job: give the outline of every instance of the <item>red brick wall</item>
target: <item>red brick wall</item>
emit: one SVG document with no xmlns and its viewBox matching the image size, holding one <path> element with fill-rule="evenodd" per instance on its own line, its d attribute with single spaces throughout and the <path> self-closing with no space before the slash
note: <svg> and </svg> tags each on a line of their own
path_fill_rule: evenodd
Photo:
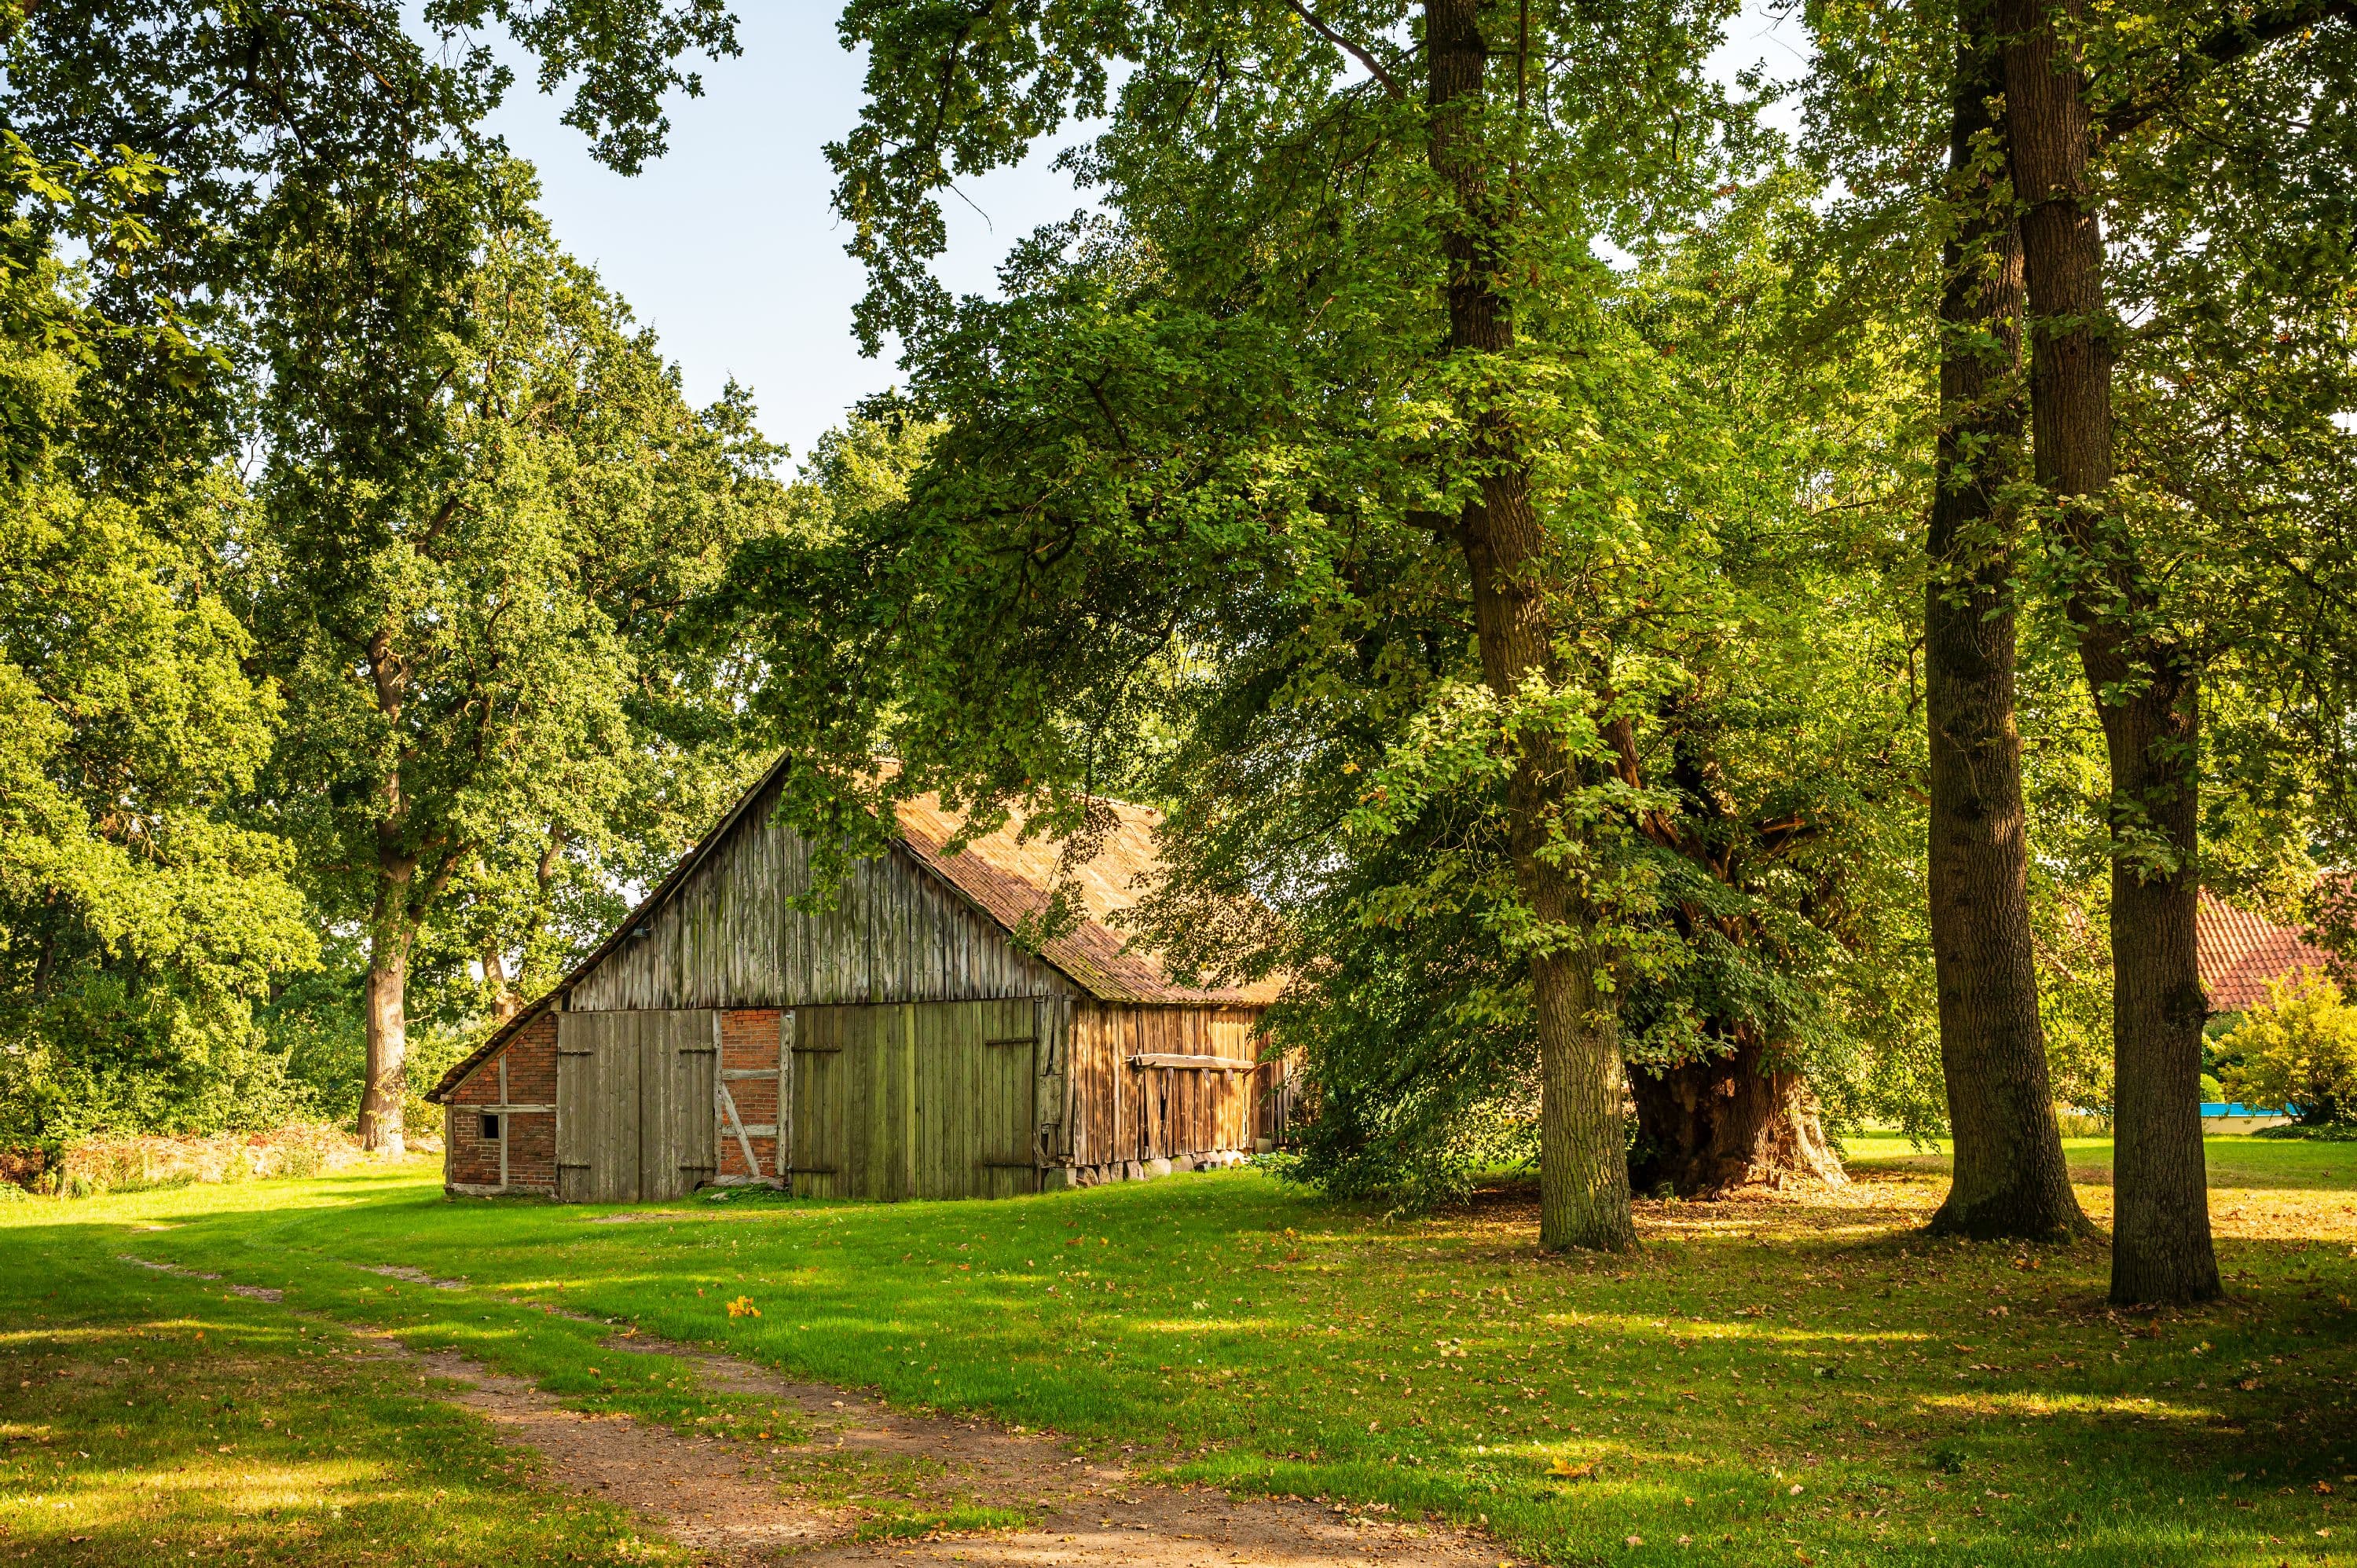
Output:
<svg viewBox="0 0 2357 1568">
<path fill-rule="evenodd" d="M 527 1024 L 467 1077 L 450 1095 L 446 1148 L 446 1185 L 456 1187 L 498 1188 L 500 1181 L 500 1143 L 481 1137 L 482 1108 L 500 1103 L 500 1065 L 506 1063 L 508 1104 L 554 1105 L 556 1091 L 556 1015 L 551 1009 Z M 553 1194 L 555 1189 L 555 1120 L 552 1112 L 503 1113 L 500 1125 L 507 1145 L 507 1190 Z"/>
<path fill-rule="evenodd" d="M 722 1015 L 720 1066 L 724 1072 L 730 1069 L 773 1070 L 780 1065 L 780 1012 L 776 1008 L 727 1011 Z M 737 1106 L 739 1121 L 748 1127 L 775 1124 L 778 1107 L 777 1081 L 773 1079 L 722 1079 Z M 748 1176 L 738 1143 L 733 1133 L 724 1129 L 719 1139 L 719 1173 L 723 1177 Z M 748 1138 L 763 1178 L 775 1178 L 778 1140 L 770 1134 Z"/>
</svg>

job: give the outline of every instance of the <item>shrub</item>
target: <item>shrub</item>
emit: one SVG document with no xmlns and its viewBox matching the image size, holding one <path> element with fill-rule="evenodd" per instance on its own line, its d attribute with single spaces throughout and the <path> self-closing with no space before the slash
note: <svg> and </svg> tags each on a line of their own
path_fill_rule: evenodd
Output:
<svg viewBox="0 0 2357 1568">
<path fill-rule="evenodd" d="M 293 1123 L 264 1133 L 189 1137 L 96 1136 L 65 1146 L 42 1179 L 48 1189 L 72 1197 L 103 1192 L 125 1192 L 262 1178 L 307 1176 L 343 1167 L 363 1157 L 350 1133 L 324 1123 Z"/>
<path fill-rule="evenodd" d="M 2220 1041 L 2222 1054 L 2231 1051 L 2240 1058 L 2221 1070 L 2222 1086 L 2230 1097 L 2255 1107 L 2297 1106 L 2301 1122 L 2318 1125 L 2341 1122 L 2357 1108 L 2357 1008 L 2347 1004 L 2339 986 L 2322 974 L 2304 972 L 2291 979 L 2270 983 L 2267 1002 L 2248 1011 L 2233 1033 Z"/>
</svg>

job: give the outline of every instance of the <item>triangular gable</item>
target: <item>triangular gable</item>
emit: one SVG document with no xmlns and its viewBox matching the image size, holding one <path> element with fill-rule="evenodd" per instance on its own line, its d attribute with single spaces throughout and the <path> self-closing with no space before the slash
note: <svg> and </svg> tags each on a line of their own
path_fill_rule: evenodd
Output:
<svg viewBox="0 0 2357 1568">
<path fill-rule="evenodd" d="M 1070 874 L 1085 915 L 1076 928 L 1044 943 L 1037 956 L 1097 1000 L 1151 1005 L 1261 1005 L 1274 1000 L 1282 983 L 1269 980 L 1244 988 L 1204 989 L 1176 986 L 1151 953 L 1133 950 L 1105 921 L 1136 901 L 1137 886 L 1157 865 L 1152 840 L 1160 817 L 1149 808 L 1110 801 L 1118 820 L 1096 856 Z M 1059 870 L 1060 844 L 1043 838 L 1023 841 L 1019 816 L 952 856 L 943 852 L 961 823 L 933 795 L 899 803 L 898 841 L 891 849 L 1008 934 L 1027 917 L 1044 913 Z M 524 1026 L 574 989 L 634 930 L 669 904 L 716 847 L 747 826 L 748 815 L 782 775 L 791 758 L 780 757 L 640 904 L 542 997 L 526 1006 L 442 1076 L 425 1099 L 437 1104 Z"/>
</svg>

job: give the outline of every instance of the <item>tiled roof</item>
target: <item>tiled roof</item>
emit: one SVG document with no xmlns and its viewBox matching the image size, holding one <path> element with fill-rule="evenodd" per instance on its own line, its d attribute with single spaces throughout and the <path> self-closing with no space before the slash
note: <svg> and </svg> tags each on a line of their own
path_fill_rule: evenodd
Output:
<svg viewBox="0 0 2357 1568">
<path fill-rule="evenodd" d="M 1174 984 L 1154 952 L 1134 947 L 1108 923 L 1113 916 L 1135 905 L 1159 864 L 1155 841 L 1161 814 L 1147 807 L 1107 800 L 1116 819 L 1096 854 L 1082 865 L 1060 868 L 1063 843 L 1042 836 L 1022 841 L 1020 813 L 994 832 L 974 839 L 955 857 L 942 853 L 961 824 L 931 794 L 901 803 L 898 812 L 902 842 L 920 861 L 1010 931 L 1026 917 L 1043 914 L 1060 874 L 1077 897 L 1082 917 L 1074 929 L 1043 944 L 1040 956 L 1103 1001 L 1262 1004 L 1273 1001 L 1283 985 L 1273 979 L 1238 989 L 1195 989 Z"/>
<path fill-rule="evenodd" d="M 2266 983 L 2301 969 L 2323 969 L 2329 961 L 2329 953 L 2306 940 L 2299 931 L 2229 904 L 2205 889 L 2201 893 L 2197 918 L 2198 967 L 2213 1012 L 2240 1012 L 2266 1000 Z"/>
</svg>

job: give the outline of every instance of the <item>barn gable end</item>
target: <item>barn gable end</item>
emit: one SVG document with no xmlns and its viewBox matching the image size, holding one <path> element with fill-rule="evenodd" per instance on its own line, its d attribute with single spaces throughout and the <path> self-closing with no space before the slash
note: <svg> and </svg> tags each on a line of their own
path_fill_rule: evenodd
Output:
<svg viewBox="0 0 2357 1568">
<path fill-rule="evenodd" d="M 893 848 L 850 869 L 831 909 L 805 914 L 792 902 L 811 886 L 809 845 L 773 819 L 784 764 L 749 792 L 634 913 L 557 985 L 449 1071 L 427 1097 L 447 1107 L 447 1188 L 457 1194 L 533 1192 L 611 1201 L 669 1196 L 708 1183 L 764 1182 L 823 1195 L 874 1197 L 996 1196 L 1239 1157 L 1267 1133 L 1266 1107 L 1281 1070 L 1255 1062 L 1259 1015 L 1276 987 L 1217 992 L 1174 985 L 1151 954 L 1133 951 L 1107 924 L 1153 867 L 1154 813 L 1122 806 L 1107 845 L 1074 875 L 1085 916 L 1034 954 L 1010 940 L 1017 922 L 1044 909 L 1061 865 L 1053 842 L 1023 840 L 1016 823 L 949 854 L 959 823 L 928 798 L 903 804 Z"/>
<path fill-rule="evenodd" d="M 584 1011 L 668 1007 L 813 1005 L 894 1001 L 945 1001 L 1048 994 L 1074 989 L 1056 970 L 1014 947 L 1001 926 L 923 867 L 904 847 L 856 865 L 842 882 L 834 910 L 805 915 L 788 902 L 811 888 L 810 848 L 797 832 L 770 820 L 780 782 L 768 782 L 669 896 L 629 928 L 625 937 L 572 983 L 568 1007 Z"/>
</svg>

